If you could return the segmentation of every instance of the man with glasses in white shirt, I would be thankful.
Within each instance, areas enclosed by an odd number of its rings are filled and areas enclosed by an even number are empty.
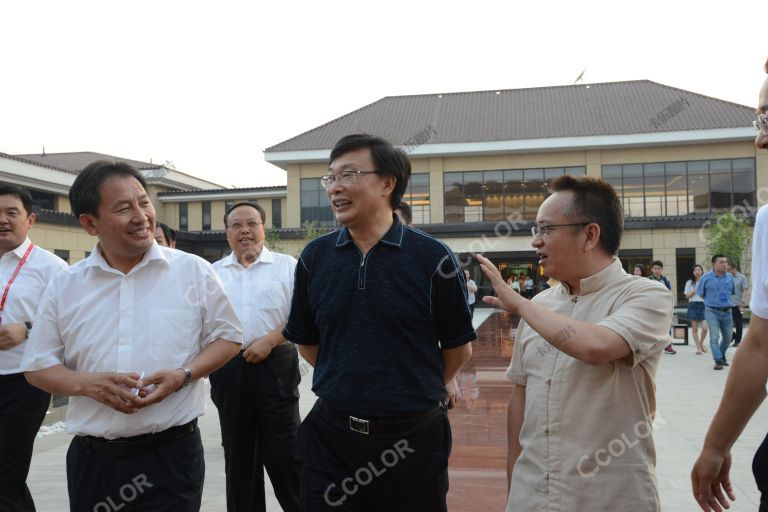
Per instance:
[[[100,240],[89,257],[54,276],[43,296],[21,365],[30,383],[47,391],[70,397],[66,417],[67,430],[74,435],[67,456],[67,477],[71,511],[133,508],[195,512],[200,508],[204,474],[203,448],[196,421],[206,408],[202,378],[223,365],[238,352],[242,342],[241,324],[212,266],[197,256],[160,246],[154,241],[155,213],[142,175],[129,164],[99,161],[87,166],[76,178],[69,193],[72,210],[86,232]]]
[[[0,185],[0,295],[0,383],[0,511],[35,511],[35,506],[26,483],[30,465],[35,437],[43,421],[50,402],[50,394],[27,383],[20,366],[26,341],[33,326],[34,314],[48,282],[67,265],[62,259],[32,243],[27,236],[36,219],[33,209],[33,199],[28,191],[12,185]]]
[[[734,357],[720,404],[706,435],[700,455],[691,472],[693,495],[702,510],[709,512],[730,508],[730,501],[735,500],[734,488],[730,480],[730,471],[732,462],[731,449],[750,419],[766,397],[766,382],[768,378],[768,207],[762,206],[756,215],[752,248],[752,276],[753,290],[750,302],[751,315],[749,327]],[[757,486],[761,493],[760,512],[768,512],[768,435],[754,455],[752,467]],[[753,124],[757,131],[755,146],[758,150],[768,150],[768,77],[763,82],[759,95],[757,109],[757,120]],[[768,60],[763,70],[768,74]]]
[[[218,409],[224,449],[228,512],[247,512],[266,511],[264,480],[264,468],[269,475],[276,498],[285,512],[299,512],[299,478],[300,466],[297,453],[297,430],[300,422],[298,385],[300,381],[297,350],[294,344],[286,341],[281,332],[288,318],[293,289],[296,258],[271,251],[264,245],[266,213],[260,205],[246,202],[233,205],[225,212],[224,219],[228,243],[233,252],[214,265],[242,322],[244,333],[243,351],[219,370],[211,374],[211,396]]]

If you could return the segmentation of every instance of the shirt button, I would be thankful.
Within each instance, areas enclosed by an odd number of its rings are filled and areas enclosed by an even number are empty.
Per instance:
[[[550,378],[546,379],[546,381],[545,381],[547,385],[551,385],[552,379],[548,379]]]
[[[546,426],[544,430],[545,434],[549,435],[550,431],[548,427],[547,428]]]
[[[549,473],[545,473],[545,479],[548,480],[550,479],[550,477]]]

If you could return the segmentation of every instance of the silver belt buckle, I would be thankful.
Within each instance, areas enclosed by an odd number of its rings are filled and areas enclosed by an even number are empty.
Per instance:
[[[354,431],[359,433],[369,435],[369,421],[367,420],[349,416],[349,426],[350,430]]]

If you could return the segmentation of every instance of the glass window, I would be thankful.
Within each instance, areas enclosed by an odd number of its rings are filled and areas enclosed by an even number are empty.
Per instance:
[[[188,204],[185,202],[181,202],[179,205],[179,230],[184,231],[188,231]]]
[[[430,209],[430,198],[429,173],[419,173],[411,175],[408,186],[403,198],[411,207],[414,224],[428,224],[431,222]]]
[[[545,194],[548,194],[546,184],[544,180],[544,174],[542,169],[526,169],[524,172],[524,180],[525,198],[524,205],[525,209],[524,214],[524,219],[535,220],[539,207],[545,198]]]
[[[666,185],[666,215],[675,216],[688,214],[687,182],[686,179],[686,166],[685,162],[665,163]]]
[[[459,172],[444,173],[444,210],[445,222],[463,222],[463,205],[464,201],[463,194],[463,173]]]
[[[272,228],[282,228],[282,203],[281,199],[277,198],[271,200],[272,218]]]
[[[211,230],[211,201],[202,201],[202,230],[207,231]]]
[[[623,200],[624,212],[626,216],[645,216],[644,206],[643,173],[643,166],[639,164],[623,165]]]
[[[477,222],[482,221],[483,185],[483,172],[464,172],[464,184],[463,188],[464,194],[464,222]]]
[[[691,174],[689,170],[688,179],[689,201],[689,212],[698,213],[709,213],[710,209],[709,200],[709,174]]]
[[[504,207],[503,200],[504,192],[503,188],[504,182],[504,171],[490,171],[484,173],[484,184],[483,217],[485,221],[493,221],[495,222],[504,220]]]
[[[505,217],[513,219],[522,219],[524,212],[524,199],[523,170],[509,170],[504,172],[504,183],[505,181],[504,199]]]
[[[665,216],[665,173],[664,164],[659,163],[657,164],[648,164],[644,165],[645,188],[645,216]]]
[[[301,194],[301,221],[302,225],[306,222],[314,222],[323,227],[333,227],[335,224],[335,219],[327,195],[320,182],[319,178],[307,178],[301,180],[300,188]]]

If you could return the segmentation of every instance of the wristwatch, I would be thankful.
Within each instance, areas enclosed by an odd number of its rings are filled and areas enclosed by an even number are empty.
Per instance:
[[[179,368],[179,369],[184,371],[184,380],[182,385],[175,391],[178,391],[186,387],[190,384],[192,377],[192,371],[191,369],[187,367]]]
[[[29,335],[33,325],[31,321],[25,321],[24,324],[26,328],[25,339],[25,340],[28,339]]]

